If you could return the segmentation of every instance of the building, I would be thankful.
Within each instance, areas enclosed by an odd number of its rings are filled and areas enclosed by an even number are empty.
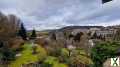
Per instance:
[[[106,29],[102,30],[97,30],[95,31],[96,37],[97,35],[99,39],[99,37],[102,38],[103,38],[108,41],[108,40],[112,40],[114,38],[113,34],[114,36],[116,32],[116,30],[112,29]]]

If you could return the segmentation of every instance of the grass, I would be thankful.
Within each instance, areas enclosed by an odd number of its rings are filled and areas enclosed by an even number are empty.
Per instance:
[[[10,66],[11,67],[21,67],[22,64],[25,64],[34,63],[41,60],[47,56],[47,54],[45,50],[45,49],[40,46],[37,45],[37,50],[35,50],[39,53],[36,54],[32,54],[32,48],[31,44],[26,44],[24,45],[23,46],[24,50],[21,52],[21,56],[17,58],[16,59],[16,60],[11,63]]]

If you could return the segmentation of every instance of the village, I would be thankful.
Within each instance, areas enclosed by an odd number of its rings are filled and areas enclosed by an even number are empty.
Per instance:
[[[120,50],[119,52],[120,46],[120,27],[119,25],[113,26],[106,26],[108,27],[100,26],[68,26],[58,29],[49,30],[37,31],[35,29],[31,30],[26,30],[23,23],[20,22],[20,18],[19,20],[16,16],[12,15],[5,16],[5,15],[1,13],[0,27],[0,65],[3,67],[22,67],[20,66],[27,67],[36,67],[34,66],[43,67],[59,67],[57,66],[64,67],[88,67],[93,66],[98,67],[98,65],[101,67],[110,67],[111,63],[109,62],[111,61],[110,58],[115,57],[119,57],[120,55]]]
[[[119,0],[100,0],[102,1],[94,0],[95,1],[91,0],[92,1],[86,0],[65,0],[67,1],[61,0],[50,0],[52,1],[44,0],[37,0],[33,1],[29,0],[29,3],[27,0],[23,0],[17,1],[19,0],[13,0],[9,1],[7,0],[3,1],[1,0],[0,3],[0,67],[120,67],[120,26],[119,22],[120,22],[119,14],[116,13],[120,11],[119,8]],[[7,8],[5,9],[2,8]]]

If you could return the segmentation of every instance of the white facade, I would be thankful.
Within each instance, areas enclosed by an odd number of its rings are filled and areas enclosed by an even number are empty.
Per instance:
[[[115,30],[99,30],[101,31],[96,31],[96,33],[99,37],[101,35],[108,37],[113,35],[114,33],[115,35]]]

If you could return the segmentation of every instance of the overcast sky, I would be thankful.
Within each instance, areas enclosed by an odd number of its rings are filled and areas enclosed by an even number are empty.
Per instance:
[[[120,0],[114,0],[105,4],[103,4],[102,5],[101,0],[0,0],[0,11],[4,13],[5,14],[14,14],[20,18],[27,28],[28,29],[32,29],[34,28],[38,30],[49,29],[60,28],[65,26],[74,25],[101,25],[105,26],[112,25],[120,24]]]

